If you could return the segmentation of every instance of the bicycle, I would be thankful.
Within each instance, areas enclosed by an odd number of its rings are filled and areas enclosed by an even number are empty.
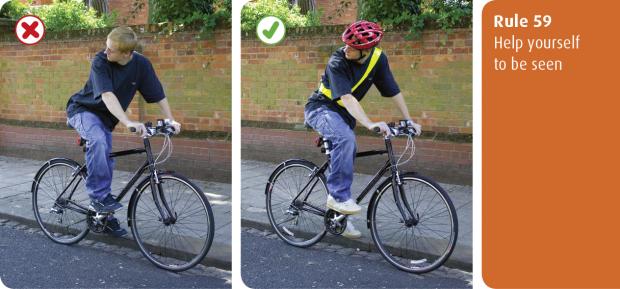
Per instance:
[[[146,122],[146,135],[143,139],[144,148],[139,148],[109,153],[111,158],[145,153],[147,158],[115,199],[119,202],[135,186],[130,198],[127,214],[128,225],[131,229],[133,237],[143,255],[156,266],[171,271],[182,271],[191,268],[203,260],[210,248],[215,230],[212,210],[209,202],[202,190],[185,177],[175,172],[158,170],[156,165],[165,161],[173,153],[170,138],[175,129],[166,121],[158,120],[156,126]],[[56,243],[71,245],[80,241],[91,231],[101,234],[105,229],[109,218],[114,213],[99,213],[89,208],[89,199],[84,186],[87,171],[86,166],[67,158],[54,158],[47,161],[36,174],[31,189],[35,219],[46,236]],[[166,137],[160,153],[155,159],[151,149],[150,138],[158,135]],[[163,154],[166,149],[168,155],[161,161],[157,162]],[[88,143],[80,137],[79,146]],[[147,172],[148,176],[140,177]],[[83,150],[88,150],[86,145]]]
[[[411,158],[414,153],[413,139],[415,131],[406,125],[406,121],[401,121],[397,127],[394,123],[388,124],[393,135],[384,137],[385,150],[374,150],[355,153],[357,158],[384,154],[388,154],[388,159],[362,191],[355,201],[359,204],[389,170],[391,174],[378,185],[369,202],[366,225],[370,230],[374,244],[384,258],[391,264],[401,270],[413,273],[426,273],[438,268],[448,259],[455,247],[458,233],[458,223],[455,208],[446,191],[433,180],[414,172],[399,172],[398,167],[400,159],[395,158],[391,138],[395,136],[404,135],[408,137],[407,147],[401,156],[405,155],[411,144]],[[281,163],[270,176],[265,189],[267,214],[272,227],[278,236],[288,244],[299,247],[308,247],[320,241],[328,232],[334,235],[341,235],[346,228],[347,216],[325,207],[328,191],[324,172],[329,168],[331,143],[320,135],[315,142],[327,156],[327,160],[319,167],[310,161],[302,159],[290,159]]]

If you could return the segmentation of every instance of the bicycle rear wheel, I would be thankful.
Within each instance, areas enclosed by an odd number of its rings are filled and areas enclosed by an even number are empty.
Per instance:
[[[208,252],[212,243],[215,231],[213,213],[210,205],[202,190],[187,179],[175,173],[158,174],[165,201],[177,219],[174,223],[165,224],[155,204],[148,178],[138,186],[138,191],[132,198],[129,210],[129,222],[132,229],[132,233],[141,251],[146,258],[160,268],[172,271],[181,271],[189,269],[201,262]],[[157,193],[161,208],[165,211],[164,204]]]
[[[326,203],[328,192],[324,175],[320,174],[310,179],[311,174],[319,168],[311,162],[304,160],[289,160],[275,170],[270,177],[270,182],[266,188],[266,207],[270,223],[278,236],[288,244],[299,247],[308,247],[320,241],[326,233],[324,222],[324,214],[327,210]],[[305,186],[308,186],[294,204],[294,199]],[[303,198],[310,189],[307,198]]]
[[[45,235],[55,242],[63,244],[71,244],[76,243],[83,239],[87,234],[89,230],[86,222],[87,216],[86,212],[89,204],[89,198],[86,191],[85,184],[85,174],[82,172],[77,172],[80,166],[77,162],[67,159],[52,159],[44,164],[36,175],[32,185],[32,202],[34,215],[37,222]]]
[[[450,256],[456,244],[458,232],[458,223],[455,209],[447,193],[436,183],[430,179],[414,173],[407,173],[401,176],[402,186],[406,201],[419,221],[416,225],[406,224],[397,206],[392,189],[392,183],[389,179],[381,185],[370,207],[371,229],[372,237],[381,254],[385,257],[387,261],[401,270],[413,273],[424,273],[432,271],[442,265]],[[406,204],[402,202],[404,211]]]

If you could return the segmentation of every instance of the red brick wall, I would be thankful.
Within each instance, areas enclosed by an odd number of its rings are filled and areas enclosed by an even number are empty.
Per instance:
[[[82,149],[76,145],[77,133],[72,130],[63,130],[4,125],[0,125],[0,154],[5,155],[44,160],[54,157],[68,157],[82,163],[84,159]],[[231,152],[230,143],[220,140],[176,138],[172,137],[173,153],[169,160],[160,166],[161,169],[173,170],[194,178],[230,182],[230,158]],[[114,151],[144,147],[141,139],[131,135],[119,133],[113,133]],[[145,154],[117,158],[116,168],[131,171],[137,169],[145,159]],[[159,137],[151,139],[153,154],[159,153],[163,139]]]
[[[388,57],[392,72],[406,100],[413,118],[420,122],[426,131],[449,133],[472,134],[472,35],[470,29],[455,29],[453,33],[447,35],[440,31],[426,31],[419,40],[406,40],[404,36],[405,32],[387,32],[380,46]],[[252,36],[242,40],[241,60],[242,68],[242,120],[303,124],[303,108],[309,95],[315,90],[331,53],[343,45],[339,36],[345,26],[326,26],[318,30],[302,29],[287,31],[287,38],[280,44],[273,46],[266,46]],[[398,113],[391,101],[386,101],[373,86],[361,103],[366,112],[373,119],[388,120],[397,120]]]
[[[24,121],[62,125],[66,121],[65,108],[68,98],[82,88],[88,77],[92,57],[105,46],[105,39],[110,29],[65,33],[48,33],[43,41],[35,46],[24,46],[11,35],[0,35],[0,119],[7,121]],[[230,30],[219,30],[214,33],[213,38],[197,40],[194,32],[175,33],[171,36],[157,33],[154,26],[133,27],[138,33],[144,48],[143,54],[150,59],[163,85],[175,117],[183,126],[183,130],[205,135],[211,132],[230,133],[231,121],[231,81]],[[230,181],[230,141],[184,138],[176,138],[174,142],[175,154],[170,166],[196,177]],[[76,151],[73,157],[81,160],[80,152],[72,147],[74,133],[70,131],[8,126],[0,126],[0,152],[10,155],[43,159],[63,153]],[[127,111],[132,120],[151,121],[162,117],[158,105],[145,103],[138,94]],[[126,129],[118,127],[115,144],[129,137],[122,134]],[[120,144],[119,148],[127,147],[129,144]]]
[[[68,36],[64,33],[48,34],[42,42],[35,46],[25,46],[15,40],[13,34],[0,39],[0,118],[18,120],[53,122],[65,122],[65,106],[68,98],[83,87],[89,75],[90,61],[94,55],[105,47],[105,41],[108,30],[102,29],[89,32],[77,32]],[[230,94],[231,82],[230,75],[231,67],[230,48],[231,42],[229,30],[216,31],[211,39],[195,40],[196,34],[192,32],[176,33],[170,36],[146,32],[150,26],[138,26],[133,28],[138,32],[140,40],[143,44],[143,54],[150,59],[163,85],[176,118],[184,125],[184,129],[195,131],[213,131],[230,132]],[[159,106],[145,104],[141,97],[136,96],[128,112],[133,119],[142,116],[143,120],[153,120],[160,116]]]
[[[405,32],[387,32],[380,46],[388,57],[392,72],[401,89],[413,118],[422,125],[425,132],[432,132],[451,137],[455,135],[461,140],[470,137],[472,132],[472,33],[470,29],[455,29],[453,33],[447,34],[441,31],[425,31],[420,39],[408,40],[404,38]],[[331,53],[343,45],[339,37],[345,26],[329,26],[320,28],[302,29],[291,29],[282,43],[269,47],[249,36],[242,40],[241,62],[242,92],[241,100],[242,118],[247,125],[266,128],[303,127],[303,110],[308,97],[317,87]],[[420,139],[419,143],[423,149],[419,154],[416,168],[443,176],[443,179],[471,183],[471,143],[463,143]],[[296,146],[284,140],[271,141],[271,136],[283,134],[283,130],[265,131],[255,134],[247,134],[245,127],[242,136],[244,158],[256,158],[273,161],[280,161],[285,158],[281,152],[289,152],[288,157],[307,154],[307,148]],[[390,100],[382,97],[373,87],[360,104],[372,120],[397,121],[400,114]],[[302,135],[298,135],[306,144],[309,138]]]
[[[325,25],[340,24],[349,24],[355,22],[357,19],[357,15],[358,11],[357,6],[357,0],[315,0],[316,5],[318,10],[322,11],[321,20],[321,24]],[[343,5],[343,3],[348,3],[348,6]]]
[[[242,127],[242,159],[253,159],[277,163],[290,158],[304,158],[312,161],[319,165],[325,161],[325,157],[314,144],[314,139],[319,135],[314,132],[279,129],[269,129],[249,127]],[[471,184],[472,180],[472,143],[456,143],[445,141],[437,141],[425,139],[415,140],[416,152],[411,161],[402,167],[404,171],[417,171],[440,181],[452,183]],[[356,159],[355,166],[356,171],[368,174],[375,174],[387,159],[386,155]],[[383,140],[379,137],[357,136],[358,151],[386,149]],[[406,138],[395,138],[392,146],[399,155],[406,146]],[[402,160],[402,162],[410,156],[406,155]]]

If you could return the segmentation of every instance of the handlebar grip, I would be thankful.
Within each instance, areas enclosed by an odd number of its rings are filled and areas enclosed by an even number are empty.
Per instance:
[[[135,127],[131,127],[129,128],[130,132],[136,132],[136,128]]]

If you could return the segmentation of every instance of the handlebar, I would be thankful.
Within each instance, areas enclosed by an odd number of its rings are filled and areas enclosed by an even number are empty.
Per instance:
[[[404,135],[410,135],[415,137],[417,132],[413,127],[407,125],[407,121],[405,120],[400,120],[398,125],[397,125],[393,122],[388,123],[388,126],[393,136]],[[377,133],[380,133],[381,131],[379,127],[376,127],[372,130]]]
[[[170,135],[174,133],[175,132],[175,128],[171,125],[171,122],[167,119],[158,119],[156,124],[155,126],[150,122],[143,123],[146,129],[147,137],[150,137],[156,135]],[[136,132],[136,128],[135,127],[131,127],[130,129],[129,127],[130,132]]]

